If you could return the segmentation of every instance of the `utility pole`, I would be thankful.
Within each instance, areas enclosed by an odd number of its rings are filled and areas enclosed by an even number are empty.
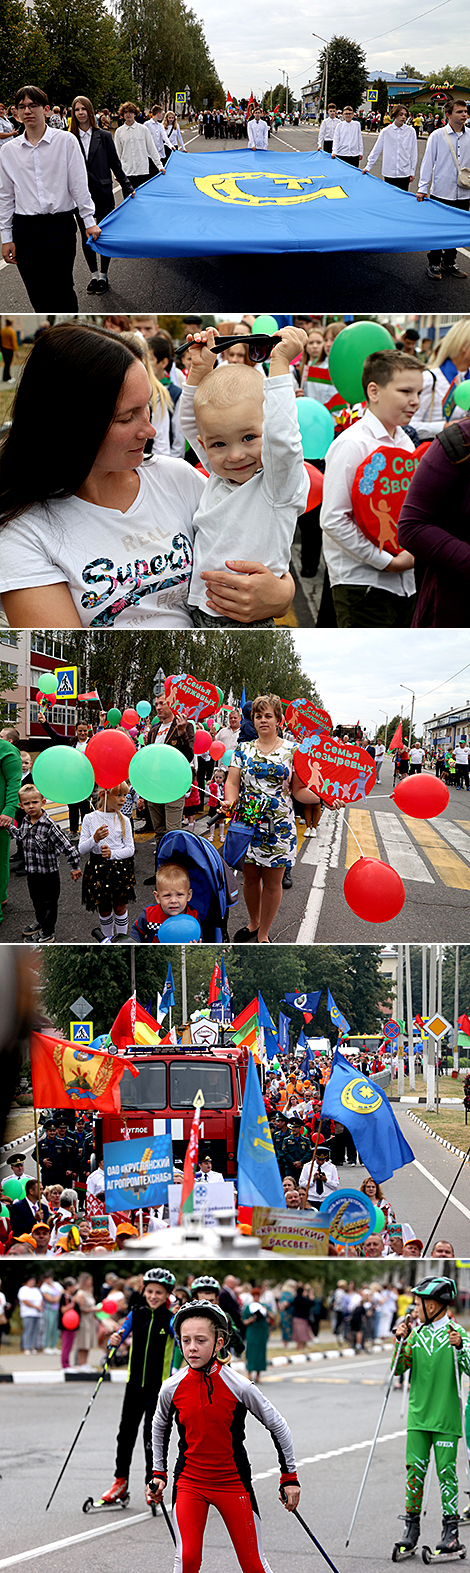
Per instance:
[[[185,1025],[188,1019],[187,994],[186,952],[186,948],[184,944],[181,947],[181,979],[182,1001],[182,1025]]]
[[[454,1038],[453,1061],[453,1069],[458,1072],[459,1068],[458,1029],[459,1001],[459,945],[455,945],[455,963],[454,986]]]
[[[422,944],[422,1010],[421,1010],[423,1021],[428,1014],[427,1009],[427,955],[426,946]],[[422,1043],[423,1077],[426,1081],[427,1073],[428,1045],[429,1039],[423,1038]]]
[[[399,1024],[403,1019],[403,944],[398,944],[397,978],[397,1016]],[[403,1096],[405,1090],[404,1083],[404,1052],[403,1029],[400,1025],[399,1036],[397,1042],[398,1066],[398,1084],[397,1088],[399,1097]]]
[[[408,942],[405,946],[406,1001],[406,1013],[408,1037],[409,1090],[415,1090],[415,1062],[413,1038],[413,1014],[410,955],[410,945]]]
[[[434,1110],[435,1106],[435,1041],[428,1037],[427,1093],[426,1106],[428,1110]],[[429,1009],[429,1018],[432,1019],[436,1012],[436,979],[437,957],[437,946],[433,944],[430,948]]]

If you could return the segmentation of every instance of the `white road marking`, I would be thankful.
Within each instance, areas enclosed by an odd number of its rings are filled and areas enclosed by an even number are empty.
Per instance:
[[[457,248],[459,254],[463,255],[470,258],[470,250],[463,248]]]
[[[149,1511],[131,1517],[123,1516],[118,1523],[108,1525],[88,1531],[51,1543],[36,1547],[28,1551],[22,1552],[0,1561],[0,1569],[6,1568],[39,1556],[47,1555],[65,1547],[110,1533],[116,1532],[133,1524],[149,1518]]]
[[[435,1187],[443,1196],[447,1196],[449,1189],[440,1182],[415,1158],[413,1163],[417,1168]],[[453,1194],[449,1199],[450,1204],[455,1206],[466,1218],[470,1220],[470,1210],[466,1207]]]
[[[404,879],[427,883],[434,883],[434,879],[419,855],[415,846],[408,835],[402,822],[395,814],[376,810],[374,817],[390,863],[399,875]]]
[[[450,821],[445,821],[441,815],[430,820],[430,823],[444,839],[448,841],[458,854],[470,864],[470,837],[463,828]]]
[[[303,863],[317,863],[316,871],[301,924],[297,936],[297,944],[308,944],[314,941],[322,906],[327,874],[329,866],[337,866],[344,814],[344,808],[334,818],[332,814],[323,819],[324,830],[320,824],[318,837],[311,840],[302,860]]]
[[[368,1448],[372,1445],[372,1438],[360,1442],[297,1460],[297,1468],[323,1461]],[[406,1436],[406,1429],[378,1437],[378,1443],[382,1444]],[[259,1481],[277,1475],[279,1471],[279,1466],[275,1467],[266,1472],[253,1475],[253,1481]],[[5,1564],[0,1563],[0,1569]]]

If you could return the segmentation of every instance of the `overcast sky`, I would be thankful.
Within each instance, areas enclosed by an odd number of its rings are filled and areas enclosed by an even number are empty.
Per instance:
[[[424,721],[441,712],[448,706],[456,709],[470,699],[470,660],[460,676],[453,677],[464,665],[470,651],[460,630],[332,630],[296,630],[293,636],[304,670],[316,684],[325,707],[331,714],[334,724],[358,721],[370,732],[385,721],[384,710],[390,718],[399,713],[403,704],[403,715],[409,715],[412,697],[400,683],[416,691],[414,723],[419,734]]]
[[[335,34],[349,36],[362,45],[366,54],[368,68],[378,74],[380,69],[395,73],[407,61],[426,74],[449,64],[470,63],[470,44],[463,42],[468,37],[468,0],[447,0],[439,9],[431,10],[432,0],[396,0],[393,9],[382,0],[358,0],[354,9],[343,0],[332,9],[329,0],[318,0],[314,8],[304,3],[291,7],[271,0],[237,0],[236,6],[228,7],[219,0],[205,0],[204,5],[194,7],[203,22],[209,47],[225,89],[238,96],[249,96],[251,88],[259,97],[269,83],[275,85],[282,80],[282,70],[288,72],[290,88],[300,98],[302,86],[315,75],[321,43],[312,37],[312,28],[328,40]],[[408,20],[421,15],[421,21]]]

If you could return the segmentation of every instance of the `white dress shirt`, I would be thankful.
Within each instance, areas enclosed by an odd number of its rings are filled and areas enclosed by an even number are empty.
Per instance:
[[[327,116],[320,124],[318,139],[318,149],[323,149],[324,140],[333,141],[335,129],[338,123],[337,119]]]
[[[385,573],[393,555],[377,547],[364,535],[355,521],[352,503],[352,485],[357,469],[363,460],[377,448],[386,446],[414,452],[414,446],[409,436],[398,426],[392,438],[377,417],[368,409],[363,417],[343,433],[332,443],[326,457],[323,497],[320,521],[323,534],[323,551],[328,568],[331,585],[349,584],[378,587],[401,596],[411,596],[415,590],[414,571],[409,569],[402,573]]]
[[[255,119],[251,119],[248,124],[248,139],[249,147],[254,150],[268,150],[268,127],[266,122],[261,120],[257,123]]]
[[[152,117],[147,123],[149,129],[154,140],[159,158],[161,159],[172,150],[172,146],[162,122],[157,120]]]
[[[131,127],[125,124],[118,126],[115,135],[115,145],[125,174],[129,176],[149,175],[149,158],[157,167],[162,167],[156,144],[148,123],[142,124],[135,121]]]
[[[85,155],[85,160],[89,159],[88,158],[92,132],[92,126],[90,125],[87,130],[83,131],[79,128],[80,141]]]
[[[381,130],[375,143],[369,155],[365,168],[368,173],[382,153],[382,176],[390,178],[400,178],[413,177],[416,169],[418,150],[417,136],[414,127],[404,124],[399,127],[394,122]]]
[[[94,225],[94,205],[88,189],[86,167],[77,141],[74,136],[47,127],[36,147],[28,140],[27,133],[0,145],[0,227],[2,242],[6,243],[12,239],[12,222],[14,214],[32,216],[64,213],[77,208],[87,229]]]
[[[363,157],[363,139],[359,122],[354,120],[349,123],[343,120],[336,120],[333,139],[333,155],[341,157]]]
[[[324,1161],[321,1166],[322,1170],[322,1185],[320,1190],[318,1184],[318,1176],[319,1166],[316,1160],[313,1169],[308,1194],[308,1200],[321,1201],[339,1188],[339,1177],[336,1167],[329,1161]],[[306,1187],[309,1176],[311,1159],[303,1167],[300,1174],[299,1185],[300,1189]]]
[[[4,117],[0,117],[0,135],[2,138],[7,137],[13,137],[15,129],[11,123],[8,119]]]
[[[458,202],[469,202],[470,189],[458,185],[458,173],[450,149],[450,144],[461,168],[470,168],[470,131],[466,129],[459,133],[452,131],[448,125],[447,128],[435,130],[429,136],[419,175],[418,193],[427,193],[431,182],[430,195],[447,201]]]

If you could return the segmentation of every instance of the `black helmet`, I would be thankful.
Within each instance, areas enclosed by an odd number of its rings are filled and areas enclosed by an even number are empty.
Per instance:
[[[193,1280],[190,1291],[192,1297],[197,1291],[204,1290],[211,1290],[219,1295],[220,1291],[220,1284],[213,1276],[207,1275],[203,1275]]]
[[[170,1290],[174,1288],[176,1280],[174,1274],[166,1268],[154,1268],[148,1270],[143,1276],[143,1284],[160,1284],[166,1287]]]
[[[416,1284],[413,1291],[414,1295],[424,1299],[430,1298],[434,1299],[444,1305],[449,1305],[456,1299],[457,1295],[456,1285],[454,1280],[446,1276],[440,1277],[433,1276],[422,1280],[420,1283]]]
[[[223,1354],[227,1354],[230,1338],[230,1327],[227,1315],[221,1308],[209,1302],[202,1301],[189,1303],[179,1308],[173,1319],[173,1328],[175,1339],[181,1348],[180,1333],[182,1325],[187,1319],[203,1316],[212,1321],[216,1338],[221,1332],[224,1336]],[[213,1357],[212,1353],[211,1362]]]

